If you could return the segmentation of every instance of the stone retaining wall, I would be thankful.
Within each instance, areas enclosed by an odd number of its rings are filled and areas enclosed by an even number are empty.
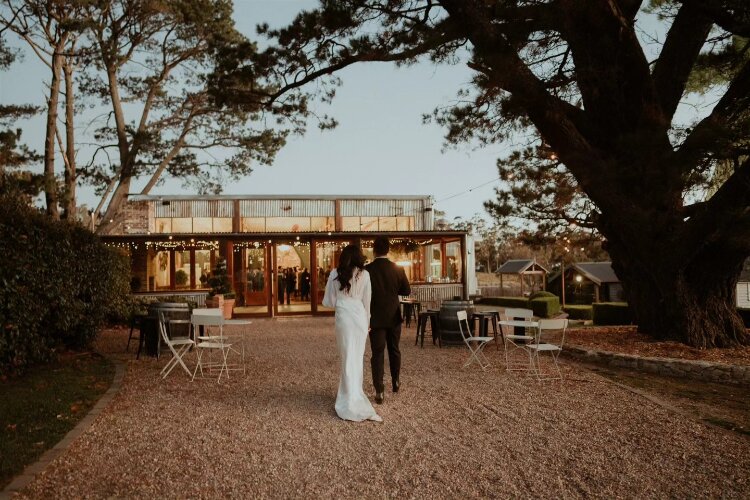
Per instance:
[[[685,378],[710,382],[750,385],[750,366],[730,365],[701,361],[682,360],[669,358],[645,357],[602,351],[589,350],[578,346],[566,346],[562,352],[563,356],[585,362],[630,369],[661,375]]]

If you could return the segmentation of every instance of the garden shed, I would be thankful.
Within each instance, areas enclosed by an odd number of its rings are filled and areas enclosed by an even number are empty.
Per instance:
[[[622,284],[613,269],[611,262],[583,262],[566,265],[562,281],[559,274],[549,279],[549,287],[552,292],[561,296],[563,303],[576,304],[589,304],[597,302],[620,302],[625,301]],[[565,291],[561,290],[564,285]]]
[[[520,283],[520,293],[523,297],[525,290],[531,291],[546,290],[548,270],[540,264],[534,259],[514,259],[506,261],[497,272],[500,277],[501,296],[504,285],[504,278],[511,276],[517,276]]]

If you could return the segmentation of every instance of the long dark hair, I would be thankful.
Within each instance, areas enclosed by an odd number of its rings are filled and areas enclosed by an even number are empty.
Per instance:
[[[355,268],[364,269],[365,258],[359,246],[351,243],[344,248],[339,258],[339,263],[337,267],[337,279],[340,283],[340,290],[345,290],[349,292],[351,288],[351,282]]]

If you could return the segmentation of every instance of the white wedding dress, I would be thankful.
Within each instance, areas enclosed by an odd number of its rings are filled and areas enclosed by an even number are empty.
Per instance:
[[[338,349],[341,361],[341,372],[335,408],[337,415],[344,420],[361,421],[365,420],[382,421],[381,417],[377,414],[363,390],[363,368],[365,347],[367,339],[370,315],[371,286],[369,273],[365,270],[356,269],[351,281],[351,288],[348,292],[340,290],[340,282],[336,279],[338,270],[334,269],[330,274],[327,284],[323,301],[323,306],[335,308],[335,329]]]

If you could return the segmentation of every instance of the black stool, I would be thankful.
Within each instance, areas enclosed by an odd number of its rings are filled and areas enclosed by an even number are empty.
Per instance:
[[[478,332],[478,336],[487,336],[489,329],[488,323],[491,322],[493,330],[495,341],[497,341],[497,337],[498,333],[497,328],[497,321],[495,321],[496,315],[499,314],[494,311],[475,311],[473,315],[477,320],[479,324]]]
[[[429,310],[424,312],[420,312],[418,317],[417,330],[415,345],[421,342],[421,347],[423,348],[425,333],[426,335],[426,328],[429,321],[430,326],[430,331],[433,342],[434,345],[437,338],[439,343],[439,337],[436,333],[438,330],[438,319],[439,311],[435,310]]]
[[[415,323],[418,323],[418,318],[421,311],[421,303],[417,302],[402,302],[403,306],[403,312],[406,328],[410,327],[412,318],[414,319]]]

